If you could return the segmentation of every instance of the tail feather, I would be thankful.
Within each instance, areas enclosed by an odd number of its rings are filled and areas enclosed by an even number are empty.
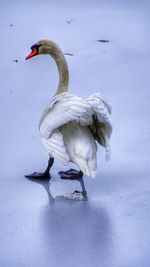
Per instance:
[[[96,172],[96,160],[94,159],[86,161],[84,159],[80,159],[80,163],[78,160],[77,166],[78,165],[80,169],[84,174],[93,178],[95,178]]]
[[[88,167],[90,171],[90,176],[93,178],[95,178],[97,166],[96,158],[93,159],[88,161]]]

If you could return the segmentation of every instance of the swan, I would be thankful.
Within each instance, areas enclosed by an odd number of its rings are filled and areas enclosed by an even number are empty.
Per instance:
[[[111,150],[109,141],[112,133],[112,124],[110,119],[111,111],[111,106],[100,93],[95,93],[84,99],[68,92],[69,75],[68,66],[63,52],[55,42],[48,40],[39,41],[31,47],[31,51],[25,59],[27,60],[35,56],[42,54],[49,54],[55,60],[59,74],[59,83],[56,92],[42,113],[39,124],[39,130],[41,137],[42,144],[47,151],[49,155],[48,165],[44,173],[35,172],[25,176],[28,178],[43,178],[50,177],[50,171],[55,159],[66,165],[67,163],[72,162],[78,166],[79,171],[72,169],[64,172],[60,170],[59,174],[62,179],[80,180],[82,188],[82,193],[86,195],[86,192],[83,180],[83,174],[94,178],[96,173],[97,165],[97,143],[106,148],[106,159],[109,159]]]

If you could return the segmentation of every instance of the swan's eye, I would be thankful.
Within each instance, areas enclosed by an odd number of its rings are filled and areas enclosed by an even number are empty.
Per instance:
[[[31,46],[31,47],[32,52],[35,48],[37,52],[38,53],[40,45],[36,45],[38,44]]]
[[[31,50],[32,50],[29,54],[25,59],[28,59],[39,54],[39,49],[40,45],[34,44],[36,45],[31,46]]]

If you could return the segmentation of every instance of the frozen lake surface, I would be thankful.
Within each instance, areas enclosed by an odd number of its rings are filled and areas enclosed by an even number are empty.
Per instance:
[[[149,229],[150,213],[150,161],[149,157],[150,145],[150,112],[149,108],[150,98],[150,77],[149,73],[150,65],[150,32],[149,1],[89,1],[27,1],[0,1],[0,16],[1,44],[0,59],[1,85],[0,96],[1,104],[0,111],[1,125],[0,138],[1,142],[0,215],[0,267],[97,267],[150,267],[150,233]],[[70,91],[84,97],[95,92],[102,92],[113,106],[112,122],[115,127],[111,141],[112,147],[112,154],[110,162],[105,162],[105,153],[101,148],[98,153],[98,168],[95,180],[88,177],[84,178],[88,195],[88,201],[69,199],[67,196],[76,190],[80,190],[79,182],[64,181],[60,180],[57,172],[71,167],[64,167],[56,161],[51,173],[51,182],[33,182],[24,178],[24,174],[28,174],[35,170],[43,171],[47,163],[47,155],[41,144],[37,127],[39,118],[43,108],[53,94],[58,81],[58,75],[56,67],[52,59],[47,56],[36,57],[26,62],[24,58],[30,51],[30,46],[39,40],[44,38],[51,39],[58,43],[65,53],[70,53],[74,56],[66,56],[70,72]],[[100,39],[108,39],[108,43],[96,42]]]

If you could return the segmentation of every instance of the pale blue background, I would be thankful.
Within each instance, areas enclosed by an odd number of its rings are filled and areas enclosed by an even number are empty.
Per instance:
[[[150,180],[149,171],[150,161],[149,157],[150,145],[150,112],[149,108],[150,98],[150,30],[149,1],[47,1],[4,1],[0,1],[0,30],[1,34],[0,55],[0,71],[1,75],[0,84],[0,114],[1,124],[0,139],[1,143],[0,214],[0,267],[7,267],[94,267],[150,267],[150,233],[149,229],[150,215]],[[78,201],[68,202],[64,195],[80,188],[78,182],[62,181],[58,177],[57,172],[66,168],[56,161],[52,171],[52,179],[50,187],[51,194],[55,197],[53,204],[48,202],[48,196],[42,184],[34,183],[25,179],[23,175],[36,170],[43,170],[47,163],[47,155],[41,144],[37,124],[43,108],[53,94],[58,82],[58,75],[56,67],[52,59],[47,56],[36,57],[28,61],[23,60],[30,51],[30,46],[39,40],[44,38],[51,39],[59,43],[64,52],[73,53],[73,57],[67,56],[70,73],[70,91],[84,97],[94,92],[102,92],[112,104],[114,130],[112,138],[112,157],[109,163],[105,162],[103,149],[98,152],[98,168],[95,180],[85,176],[85,182],[89,196],[89,201],[84,202]],[[109,39],[110,43],[97,43],[96,39]],[[70,24],[66,22],[72,20]]]

